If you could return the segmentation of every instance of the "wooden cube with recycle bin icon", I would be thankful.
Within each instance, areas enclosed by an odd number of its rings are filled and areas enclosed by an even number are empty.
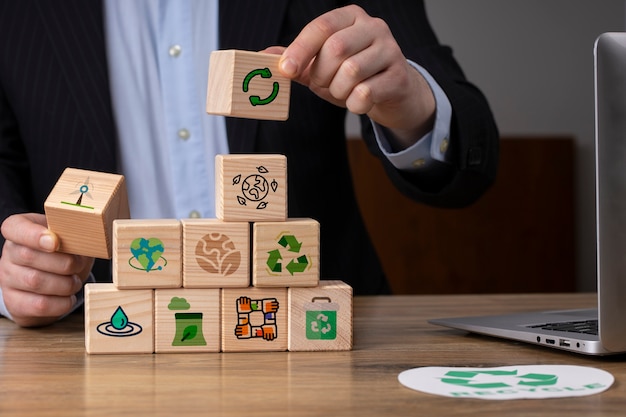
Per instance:
[[[249,155],[238,155],[217,155],[215,159],[216,179],[215,190],[216,214],[219,219],[226,221],[285,221],[287,217],[287,163],[285,155],[265,155],[261,154]]]
[[[187,288],[213,288],[246,287],[250,285],[249,263],[250,255],[250,226],[248,222],[225,222],[218,219],[181,219],[183,238],[183,286]]]
[[[306,288],[288,288],[289,310],[289,342],[288,347],[289,351],[324,351],[347,350],[352,349],[353,339],[352,326],[353,322],[352,305],[353,292],[351,286],[339,280],[321,280],[318,287]]]
[[[177,288],[182,286],[181,227],[180,221],[173,219],[129,219],[113,221],[113,281],[116,286],[121,289],[152,288]]]
[[[112,224],[115,219],[126,219],[130,217],[127,193],[124,176],[120,175],[73,168],[66,168],[60,177],[45,201],[44,206],[48,227],[53,232],[59,237],[61,252],[107,259],[112,259]]]
[[[320,258],[320,225],[318,221],[308,218],[291,218],[284,222],[255,222],[253,226],[252,263],[252,284],[257,287],[313,287],[318,285],[320,272],[319,268]]]

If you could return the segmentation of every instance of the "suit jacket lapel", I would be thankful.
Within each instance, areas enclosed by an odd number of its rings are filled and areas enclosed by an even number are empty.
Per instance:
[[[68,100],[76,100],[78,112],[90,132],[89,138],[83,138],[91,141],[91,144],[104,159],[114,162],[116,154],[115,128],[111,105],[110,97],[102,5],[101,1],[64,0],[56,1],[35,2],[36,8],[46,26],[45,30],[50,33],[55,42],[51,53],[57,55],[63,75],[68,81]]]
[[[220,21],[219,40],[220,49],[261,50],[277,43],[281,28],[285,16],[288,0],[261,1],[253,2],[245,0],[221,0],[219,4]],[[249,153],[254,151],[259,120],[226,117],[226,124],[230,153]]]

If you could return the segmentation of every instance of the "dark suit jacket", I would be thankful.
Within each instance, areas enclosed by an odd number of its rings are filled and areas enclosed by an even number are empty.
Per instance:
[[[107,172],[116,172],[116,132],[109,91],[102,6],[100,0],[3,0],[0,4],[0,199],[0,221],[15,212],[43,212],[43,202],[64,168],[70,166]],[[228,144],[232,153],[279,153],[287,155],[289,186],[289,217],[313,217],[321,222],[321,278],[341,279],[353,285],[356,295],[389,291],[382,270],[359,213],[351,181],[344,135],[345,111],[318,98],[306,88],[293,84],[290,117],[286,122],[263,121],[227,118]],[[453,106],[452,139],[455,165],[447,174],[428,179],[400,173],[382,156],[381,162],[398,189],[417,201],[435,206],[454,207],[471,204],[494,180],[497,161],[497,132],[488,105],[480,92],[466,81],[449,48],[440,46],[428,23],[422,2],[417,0],[398,2],[381,0],[358,2],[371,14],[386,20],[407,57],[425,67],[445,90]],[[238,0],[220,1],[220,49],[260,50],[271,45],[287,45],[307,23],[317,16],[342,4],[331,0],[299,1],[275,0],[265,2]],[[363,135],[371,151],[381,157],[368,122],[363,124]]]

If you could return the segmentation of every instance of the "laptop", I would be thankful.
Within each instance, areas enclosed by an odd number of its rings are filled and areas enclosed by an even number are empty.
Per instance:
[[[590,355],[606,355],[626,353],[626,33],[610,32],[599,35],[594,45],[595,135],[596,170],[596,239],[598,309],[548,311],[492,316],[443,318],[428,321],[433,324],[480,334],[515,340]]]

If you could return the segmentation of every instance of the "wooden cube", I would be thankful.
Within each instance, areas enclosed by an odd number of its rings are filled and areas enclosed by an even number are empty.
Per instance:
[[[216,178],[215,190],[216,208],[217,217],[225,221],[284,221],[287,217],[287,163],[285,155],[265,155],[261,154],[247,155],[217,155],[215,160]]]
[[[278,66],[280,55],[257,52],[234,50],[213,51],[210,57],[206,107],[206,113],[256,119],[279,120],[287,120],[289,113],[289,105],[291,81],[280,74]]]
[[[316,220],[305,218],[300,219],[295,218],[282,222],[256,222],[253,226],[253,245],[252,282],[254,287],[313,287],[318,285],[319,275],[320,225]]]
[[[45,201],[44,206],[48,227],[53,232],[60,238],[60,251],[73,254],[108,259],[112,258],[112,224],[114,219],[126,219],[130,217],[126,187],[124,177],[120,175],[72,168],[66,168],[60,177]]]
[[[187,288],[210,288],[245,287],[250,286],[250,270],[249,266],[250,252],[250,226],[248,222],[224,222],[218,219],[181,219],[183,238],[183,286]]]
[[[220,316],[221,312],[220,305],[220,289],[196,289],[181,288],[177,289],[155,289],[155,353],[191,352],[219,352],[221,346],[220,341],[221,323]]]
[[[288,292],[289,304],[289,340],[288,347],[289,351],[328,351],[351,350],[353,341],[352,288],[347,284],[341,281],[322,280],[317,288],[289,288]]]
[[[87,352],[91,354],[154,353],[154,310],[153,301],[154,291],[149,289],[139,290],[119,290],[111,283],[91,283],[85,285],[85,344]]]
[[[288,315],[287,288],[258,288],[251,287],[244,289],[227,288],[222,290],[222,352],[258,351],[287,351],[288,338],[287,319]]]
[[[130,220],[116,220],[113,225],[113,281],[118,288],[123,289],[150,288],[177,288],[182,286],[181,225],[178,220],[168,219]]]

